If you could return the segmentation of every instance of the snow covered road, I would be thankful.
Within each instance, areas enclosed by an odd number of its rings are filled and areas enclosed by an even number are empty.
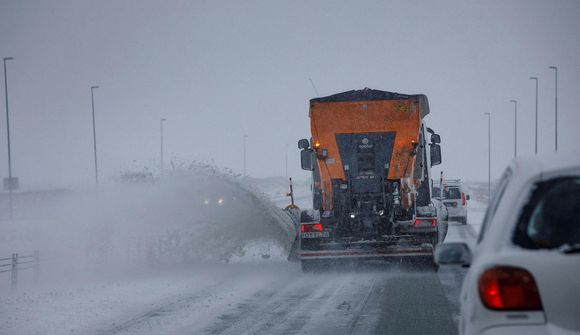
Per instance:
[[[224,262],[222,258],[195,259],[182,263],[172,263],[130,268],[111,267],[107,273],[96,273],[100,267],[90,266],[73,271],[62,264],[49,276],[45,270],[40,287],[24,283],[15,291],[8,290],[7,281],[0,281],[0,335],[33,334],[257,334],[456,334],[459,309],[458,296],[466,269],[443,267],[436,273],[400,265],[375,265],[371,267],[338,269],[323,273],[303,274],[298,263],[286,262],[284,249],[277,245],[276,236],[284,236],[284,232],[263,230],[262,238],[252,239],[242,236],[247,243]],[[473,200],[470,205],[468,226],[451,221],[446,241],[464,241],[474,246],[485,206]],[[54,236],[59,230],[35,230],[39,238],[26,240],[27,232],[35,226],[32,221],[28,226],[5,226],[22,228],[6,230],[15,238],[6,239],[4,246],[28,243],[32,245],[41,237]],[[255,236],[254,220],[241,220],[238,214],[237,219],[219,229],[220,234],[245,232],[251,237]],[[204,234],[188,242],[194,247],[211,240],[215,231],[203,227]],[[174,209],[189,208],[192,196],[179,207],[171,200],[162,213],[176,213]],[[119,240],[118,249],[122,251],[132,244],[132,238]],[[229,222],[231,215],[213,224],[216,229]],[[126,260],[117,265],[131,264],[132,258],[125,255]],[[246,199],[247,204],[261,209],[261,201],[254,205]],[[136,220],[126,214],[125,220],[131,224]],[[232,215],[245,212],[231,210]],[[128,223],[124,230],[132,232]]]
[[[3,296],[0,303],[0,334],[251,334],[456,334],[457,301],[464,270],[456,268],[443,268],[437,273],[406,268],[377,266],[360,270],[347,269],[317,274],[303,274],[297,264],[273,260],[260,262],[192,266],[188,269],[168,271],[162,274],[144,274],[138,277],[122,278],[71,287],[59,287]],[[449,238],[465,236],[471,239],[475,238],[472,227],[451,223]]]
[[[93,286],[35,292],[3,298],[0,310],[0,334],[213,334],[383,334],[420,333],[451,334],[455,332],[453,317],[455,291],[462,277],[444,271],[438,274],[397,269],[373,269],[304,275],[296,264],[272,262],[263,264],[243,264],[206,266],[202,269],[192,269],[167,276],[150,276],[140,279],[111,281]]]

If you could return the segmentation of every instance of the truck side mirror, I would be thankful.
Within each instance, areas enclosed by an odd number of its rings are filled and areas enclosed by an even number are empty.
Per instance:
[[[436,144],[437,144],[441,143],[441,138],[439,134],[432,134],[431,137],[431,143]]]
[[[308,140],[306,139],[300,139],[298,142],[298,148],[301,149],[308,149],[310,146],[310,144]]]
[[[441,152],[441,148],[440,145],[436,144],[431,144],[430,146],[430,150],[431,166],[435,166],[441,164],[442,162]]]
[[[301,152],[301,166],[303,170],[307,170],[311,171],[314,170],[313,163],[313,152],[315,152],[311,149],[303,149]]]

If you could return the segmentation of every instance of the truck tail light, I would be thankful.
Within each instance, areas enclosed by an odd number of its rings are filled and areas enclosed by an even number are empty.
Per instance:
[[[487,270],[481,274],[478,284],[480,297],[484,305],[488,308],[494,310],[506,311],[511,310],[524,310],[539,311],[543,309],[538,289],[533,276],[526,270],[521,268],[506,266],[498,266]]]
[[[315,223],[317,224],[301,224],[301,231],[302,233],[307,232],[322,232],[323,230],[323,225],[319,223]]]
[[[466,197],[464,192],[461,192],[461,196],[462,206],[466,206]]]
[[[420,226],[422,223],[428,224],[430,223],[433,227],[437,226],[438,222],[437,219],[433,218],[434,219],[430,219],[426,218],[428,219],[417,219],[414,221],[414,225],[416,226]]]

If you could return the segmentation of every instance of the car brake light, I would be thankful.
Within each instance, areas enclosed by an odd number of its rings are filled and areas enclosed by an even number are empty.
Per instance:
[[[431,225],[434,227],[437,226],[437,219],[432,219],[431,221]]]
[[[465,193],[461,192],[461,196],[462,206],[466,206],[466,198]]]
[[[480,297],[484,305],[488,308],[494,310],[532,310],[537,311],[543,309],[537,286],[533,277],[526,269],[504,266],[499,266],[487,270],[480,276],[478,285]]]
[[[323,231],[323,227],[322,224],[318,223],[316,224],[302,224],[301,227],[301,232],[314,232],[316,231],[321,232]]]
[[[421,224],[421,220],[420,219],[416,219],[415,221],[415,225],[418,226]]]

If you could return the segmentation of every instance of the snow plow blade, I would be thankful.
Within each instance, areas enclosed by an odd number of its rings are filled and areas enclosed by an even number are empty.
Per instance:
[[[428,239],[420,239],[416,236],[385,236],[383,240],[362,240],[354,241],[350,239],[339,239],[332,241],[319,241],[316,245],[308,247],[303,246],[298,255],[300,260],[323,259],[374,259],[398,257],[417,257],[432,256],[434,249],[432,244],[428,243]]]
[[[372,250],[366,249],[356,249],[334,250],[302,251],[299,255],[300,260],[321,259],[351,259],[355,258],[362,259],[375,259],[395,257],[408,257],[431,256],[433,255],[433,249],[431,245],[425,245],[427,246],[411,247],[390,247],[382,249],[376,249]]]

